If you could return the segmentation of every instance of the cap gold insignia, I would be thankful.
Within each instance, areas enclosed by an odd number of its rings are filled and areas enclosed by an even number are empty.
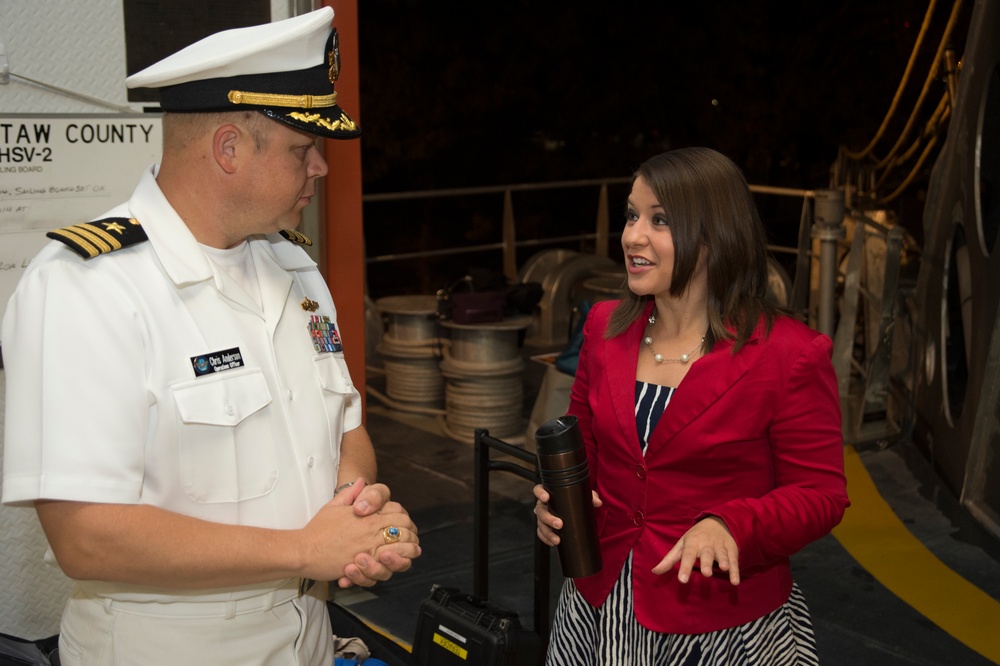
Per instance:
[[[319,306],[318,302],[305,298],[301,304],[302,309],[309,312],[313,312],[317,310]]]
[[[357,124],[343,113],[338,120],[332,121],[318,113],[314,114],[307,114],[299,112],[292,112],[287,114],[287,116],[301,122],[315,124],[330,130],[335,131],[339,129],[343,129],[349,131],[355,131],[357,128]]]
[[[331,83],[335,83],[339,76],[339,67],[336,61],[335,51],[331,51],[329,54],[329,61],[330,65],[329,68],[328,77]]]
[[[328,55],[328,61],[329,65],[328,78],[331,83],[335,83],[339,77],[340,60],[339,45],[339,37],[337,31],[334,29],[332,39],[332,49]]]

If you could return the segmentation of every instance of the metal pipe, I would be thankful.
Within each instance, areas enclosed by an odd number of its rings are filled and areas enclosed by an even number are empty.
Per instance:
[[[838,266],[838,242],[847,235],[843,224],[845,207],[844,202],[844,193],[840,190],[817,190],[814,197],[815,205],[811,237],[820,242],[819,255],[818,306],[817,317],[817,330],[833,338],[835,327],[836,300],[835,295]]]
[[[473,595],[483,599],[488,598],[489,592],[488,552],[489,530],[489,482],[490,458],[489,445],[482,439],[489,434],[486,430],[477,429],[475,433],[474,448],[474,474],[473,478],[474,494],[473,533]]]
[[[508,189],[504,194],[504,201],[502,225],[503,263],[504,275],[510,283],[515,283],[517,279],[516,238],[516,228],[511,193]]]
[[[505,247],[503,242],[475,245],[403,253],[380,255],[366,258],[366,263],[371,264],[376,263],[450,255],[463,254],[474,252],[501,250]],[[598,236],[593,233],[582,233],[573,235],[524,240],[514,243],[515,247],[532,247],[574,241],[580,241],[594,239]]]
[[[596,219],[596,234],[595,255],[601,257],[608,257],[610,224],[608,206],[608,191],[606,183],[601,186],[599,194],[597,218]]]

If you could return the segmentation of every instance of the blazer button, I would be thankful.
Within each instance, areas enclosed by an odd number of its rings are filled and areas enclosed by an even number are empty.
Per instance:
[[[644,515],[641,511],[637,511],[632,513],[632,521],[635,526],[641,526],[644,521]]]
[[[638,463],[635,467],[635,472],[637,477],[643,481],[646,477],[647,471],[644,465]]]

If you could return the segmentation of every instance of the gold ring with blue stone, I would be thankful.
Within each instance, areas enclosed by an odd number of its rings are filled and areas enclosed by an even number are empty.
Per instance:
[[[400,540],[401,535],[400,528],[393,526],[383,527],[382,534],[385,544],[389,544],[394,543]]]

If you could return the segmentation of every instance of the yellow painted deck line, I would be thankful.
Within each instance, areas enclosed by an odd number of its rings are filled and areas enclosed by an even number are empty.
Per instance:
[[[866,570],[895,595],[968,647],[1000,665],[1000,603],[957,574],[934,555],[906,528],[881,496],[856,451],[849,444],[845,449],[845,466],[851,503],[841,524],[833,530],[833,535]]]
[[[359,615],[355,615],[368,629],[397,644],[408,652],[412,653],[413,649],[412,645],[408,641],[396,636],[386,629],[378,625]]]

